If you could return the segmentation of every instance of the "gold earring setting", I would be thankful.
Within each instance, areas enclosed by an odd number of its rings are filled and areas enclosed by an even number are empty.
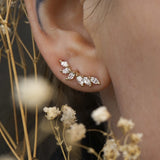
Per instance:
[[[76,79],[76,80],[80,86],[83,86],[81,87],[85,86],[85,85],[90,87],[94,85],[100,85],[100,81],[98,80],[99,79],[93,76],[86,76],[82,75],[77,71],[73,71],[68,62],[63,60],[59,60],[60,64],[63,68],[64,69],[60,70],[61,73],[65,75],[66,75],[68,76],[64,79],[68,80],[72,80]]]

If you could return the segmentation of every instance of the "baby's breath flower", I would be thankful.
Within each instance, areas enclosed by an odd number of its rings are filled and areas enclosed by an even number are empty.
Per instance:
[[[108,111],[106,106],[102,106],[94,110],[91,114],[92,119],[96,122],[97,126],[98,125],[103,122],[107,121],[111,116],[109,112]]]
[[[103,149],[104,155],[103,156],[104,160],[116,160],[120,155],[118,148],[118,144],[116,143],[115,139],[111,139],[107,140],[106,144],[105,144]]]
[[[12,0],[11,5],[11,7],[15,7],[18,2],[18,0]]]
[[[74,124],[76,121],[76,115],[75,117],[76,113],[71,107],[67,105],[63,105],[61,111],[63,112],[61,120],[65,126],[66,127],[70,127],[70,125]]]
[[[79,124],[75,123],[76,124],[71,125],[69,129],[66,130],[66,138],[69,144],[70,143],[71,144],[79,141],[83,138],[85,137],[86,129],[84,125],[83,124]]]
[[[51,100],[53,93],[52,87],[51,86],[48,81],[41,77],[38,77],[36,80],[35,77],[30,77],[26,79],[21,79],[19,83],[20,90],[20,94],[22,102],[22,103],[27,105],[28,109],[33,110],[34,110],[36,105],[39,107],[41,107],[45,104]],[[17,97],[17,102],[18,100],[18,95]]]
[[[132,129],[133,129],[133,128],[135,124],[131,121],[133,120],[124,119],[126,118],[121,117],[118,122],[117,125],[119,128],[122,128],[125,134],[128,132]]]
[[[1,33],[2,32],[5,36],[6,32],[5,27],[2,23],[0,26]],[[11,30],[8,26],[7,28],[7,29],[10,34]]]
[[[141,153],[139,146],[135,144],[127,144],[125,145],[120,147],[120,149],[123,154],[123,156],[124,160],[137,160],[139,157]]]
[[[6,155],[2,155],[0,156],[0,160],[16,160],[16,158],[8,154]]]
[[[59,112],[59,108],[53,107],[45,107],[44,106],[43,111],[47,114],[45,115],[48,120],[52,120],[56,118],[61,112],[60,110]]]
[[[138,144],[142,139],[143,135],[142,133],[133,133],[132,135],[131,133],[130,139],[131,137],[131,142],[134,143]]]

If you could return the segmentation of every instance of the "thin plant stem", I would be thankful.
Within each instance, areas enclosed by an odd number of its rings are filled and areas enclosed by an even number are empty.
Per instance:
[[[105,136],[107,136],[110,135],[105,132],[101,130],[97,129],[88,129],[87,132],[97,132],[103,134]]]
[[[62,134],[64,143],[68,154],[67,158],[68,156],[68,160],[69,160],[70,155],[70,151],[68,151],[69,146],[68,145],[66,141],[65,134],[65,125],[63,128]]]
[[[17,31],[16,33],[17,29],[17,27],[19,22],[20,16],[18,12],[18,15],[16,19],[16,22],[14,24],[14,30],[13,35],[11,41],[11,43],[12,45],[16,36]]]
[[[13,148],[10,144],[2,130],[0,128],[0,132],[4,140],[10,149],[13,154],[17,159],[17,160],[21,160],[19,156],[17,154]]]
[[[7,8],[6,6],[7,10],[6,17],[5,16],[5,21],[8,21],[10,10],[11,6],[10,8],[11,4],[11,0],[7,0],[7,4],[6,2],[7,6]]]
[[[10,79],[11,93],[12,101],[13,109],[14,121],[15,129],[16,143],[19,144],[19,137],[18,130],[17,115],[16,109],[15,98],[14,93],[13,80],[11,66],[10,57],[8,52],[7,51],[8,63],[9,73]]]
[[[34,140],[34,144],[33,157],[36,158],[37,146],[38,132],[38,107],[36,104],[35,117],[35,131]],[[37,71],[37,67],[36,54],[35,44],[33,39],[33,35],[31,34],[32,39],[32,43],[33,49],[34,59],[33,64],[34,66],[35,80],[37,80],[37,75],[38,75]]]
[[[21,5],[24,12],[26,16],[27,17],[28,17],[27,12],[23,3],[22,0],[20,0]]]
[[[36,105],[35,116],[35,130],[34,143],[33,157],[34,158],[36,158],[37,146],[38,132],[38,108]]]
[[[130,135],[131,134],[127,134],[125,137],[124,141],[124,145],[126,145],[129,137]]]
[[[98,159],[96,160],[100,160],[101,156],[102,151],[103,153],[103,148],[102,148],[98,155]]]
[[[26,52],[32,61],[33,63],[34,61],[34,60],[32,56],[22,41],[18,34],[16,34],[16,36],[18,40],[23,47]]]
[[[54,135],[55,135],[55,137],[61,149],[64,159],[67,160],[67,158],[64,150],[62,144],[62,139],[61,141],[59,130],[57,130],[58,134],[59,135],[57,135],[53,126],[52,120],[51,122],[50,120],[50,125]]]
[[[12,65],[14,76],[16,87],[17,91],[17,95],[19,103],[20,110],[22,119],[22,121],[24,132],[26,143],[28,156],[28,160],[32,160],[31,150],[30,145],[28,134],[26,122],[24,114],[23,106],[20,95],[19,83],[17,73],[16,67],[15,63],[12,49],[11,44],[11,43],[8,31],[7,24],[8,23],[4,23],[4,24],[6,35],[7,40],[10,54]]]
[[[0,128],[5,134],[12,145],[15,150],[17,147],[17,146],[12,138],[6,129],[0,121]]]
[[[16,141],[18,145],[19,139],[18,132],[18,128],[17,117],[16,112],[15,101],[14,97],[13,84],[13,80],[11,68],[11,64],[9,55],[7,45],[4,39],[4,37],[2,33],[2,31],[0,31],[1,36],[3,44],[5,48],[7,56],[8,62],[9,71],[10,79],[11,91],[12,97],[13,111],[14,116],[15,128]]]
[[[93,148],[85,146],[81,144],[76,144],[78,143],[74,144],[73,145],[81,148],[86,150],[90,153],[91,153],[98,158],[100,159],[98,160],[102,160],[101,156],[100,158],[99,155]]]

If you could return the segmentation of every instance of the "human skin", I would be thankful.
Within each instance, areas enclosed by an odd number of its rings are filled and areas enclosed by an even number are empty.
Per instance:
[[[142,144],[141,142],[142,154],[141,160],[155,160],[160,159],[160,154],[159,150],[160,146],[160,123],[159,125],[160,117],[160,53],[160,47],[159,43],[160,37],[160,22],[158,19],[160,12],[159,8],[160,4],[160,0],[136,0],[132,1],[124,0],[113,1],[112,7],[110,11],[103,21],[101,27],[97,26],[99,19],[94,19],[95,15],[91,16],[91,21],[87,23],[96,43],[100,51],[101,55],[104,60],[109,72],[110,77],[112,81],[117,101],[118,107],[122,116],[133,120],[136,124],[135,129],[136,132],[141,132],[144,134]],[[96,10],[97,16],[103,17],[104,6],[103,1],[100,6]],[[105,103],[107,93],[106,88],[102,94]],[[99,28],[98,31],[94,32],[95,27]],[[93,2],[88,0],[88,5]],[[106,102],[107,105],[110,102]]]
[[[84,16],[83,19],[85,30],[78,30],[88,41],[93,42],[96,49],[96,55],[106,70],[106,72],[102,72],[103,67],[96,65],[98,71],[97,75],[101,77],[105,76],[108,78],[102,78],[102,87],[96,88],[96,91],[102,90],[101,93],[104,103],[108,106],[109,110],[113,110],[110,105],[113,97],[111,95],[112,89],[108,91],[107,87],[109,79],[111,80],[115,94],[115,99],[118,106],[114,105],[119,112],[116,111],[116,116],[122,116],[131,119],[136,123],[134,132],[141,132],[144,134],[142,144],[141,142],[142,154],[141,160],[156,160],[160,159],[160,154],[159,150],[160,146],[160,125],[159,127],[160,115],[159,109],[160,103],[160,62],[160,47],[159,43],[160,37],[160,23],[159,19],[160,15],[160,0],[114,0],[108,1],[102,0],[92,14],[92,10],[96,7],[97,0],[86,0],[83,5]],[[58,71],[57,65],[53,66],[53,64],[56,64],[55,59],[58,54],[53,55],[51,53],[47,55],[50,51],[48,48],[45,52],[41,43],[41,33],[34,29],[35,21],[34,23],[30,15],[30,20],[35,38],[44,57],[52,70],[60,80],[64,81]],[[81,71],[83,72],[87,69],[88,73],[92,71],[92,67],[88,67],[88,60],[85,56],[86,62],[74,55],[77,59],[71,58],[70,63],[77,68],[81,67]],[[75,83],[64,82],[69,86],[78,90],[91,92],[95,90],[91,88],[81,88]],[[68,25],[65,21],[53,21],[53,25],[56,22],[60,25],[66,24],[63,29],[69,27],[69,29],[75,29],[73,25]],[[88,53],[88,48],[81,43],[81,48],[83,51]],[[53,34],[58,40],[59,36],[56,32],[48,31],[49,35]],[[47,41],[42,37],[45,47],[51,40],[46,37]],[[29,7],[31,0],[25,1],[28,7],[28,11],[30,11]],[[85,67],[78,65],[77,61],[82,62]],[[77,16],[75,20],[79,20]],[[50,65],[51,62],[55,62],[54,63]],[[104,86],[103,83],[107,83]]]

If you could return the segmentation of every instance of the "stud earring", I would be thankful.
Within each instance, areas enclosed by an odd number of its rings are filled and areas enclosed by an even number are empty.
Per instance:
[[[67,76],[65,79],[68,80],[73,80],[75,79],[78,83],[79,85],[83,87],[84,86],[86,85],[87,86],[91,87],[93,85],[99,85],[101,84],[99,80],[97,80],[99,79],[93,76],[85,76],[80,74],[79,71],[73,71],[71,67],[68,62],[63,60],[59,60],[60,64],[63,68],[64,69],[60,70],[61,73]]]

